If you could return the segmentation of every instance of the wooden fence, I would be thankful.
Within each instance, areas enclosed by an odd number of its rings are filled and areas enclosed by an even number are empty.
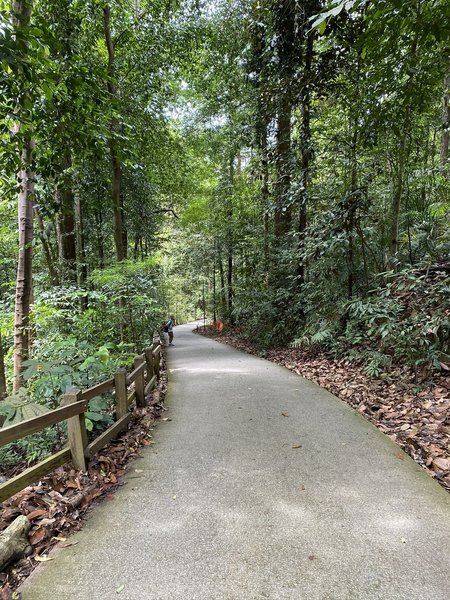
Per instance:
[[[128,375],[125,368],[118,369],[114,377],[85,390],[73,389],[64,395],[60,407],[37,417],[25,420],[15,425],[0,429],[0,447],[59,423],[67,420],[68,436],[68,446],[0,485],[0,502],[2,502],[59,466],[71,461],[75,468],[85,471],[88,460],[92,457],[122,430],[126,428],[132,417],[130,406],[135,401],[137,407],[144,407],[146,395],[155,387],[160,375],[161,346],[159,341],[154,341],[152,347],[146,349],[143,354],[135,357],[132,371]],[[98,437],[89,444],[88,440],[84,414],[88,409],[89,400],[113,389],[116,421]],[[134,389],[129,393],[129,387],[134,383]]]

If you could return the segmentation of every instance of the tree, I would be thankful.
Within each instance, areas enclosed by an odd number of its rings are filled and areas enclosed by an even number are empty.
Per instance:
[[[20,167],[17,178],[19,186],[18,201],[18,210],[19,254],[17,271],[14,332],[14,390],[19,389],[23,384],[22,374],[24,361],[28,358],[29,342],[29,321],[32,290],[33,220],[33,211],[35,176],[32,168],[34,144],[33,133],[30,116],[30,99],[25,81],[23,81],[19,97],[17,99],[16,117],[18,122],[15,127],[15,134],[18,140],[18,146],[20,157]],[[27,30],[30,24],[32,11],[32,0],[15,0],[12,6],[16,40],[22,54],[22,59],[26,59],[28,47]]]

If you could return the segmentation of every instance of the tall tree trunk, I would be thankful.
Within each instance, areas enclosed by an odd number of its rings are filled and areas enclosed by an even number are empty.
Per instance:
[[[450,125],[450,73],[447,73],[444,82],[443,108],[442,131],[440,158],[441,169],[443,173],[450,173],[449,156],[449,147]]]
[[[220,278],[221,286],[220,290],[221,306],[221,315],[223,319],[226,314],[226,301],[225,280],[225,276],[222,259],[222,256],[219,249],[218,261]]]
[[[233,314],[233,302],[234,292],[233,287],[234,283],[233,262],[234,243],[233,242],[233,204],[234,182],[234,156],[230,157],[229,172],[229,182],[230,180],[227,214],[227,289],[228,311],[228,320],[230,324],[233,324],[234,319]]]
[[[212,285],[213,291],[212,289],[213,299],[213,320],[215,324],[217,321],[216,299],[216,252],[214,252],[213,264],[212,281]]]
[[[119,129],[119,123],[117,118],[113,117],[110,122],[110,138],[109,143],[112,171],[112,202],[113,216],[114,238],[116,253],[116,258],[118,262],[122,261],[125,257],[124,244],[124,237],[122,219],[121,186],[122,172],[118,146],[116,137]],[[109,5],[106,5],[103,10],[104,32],[105,39],[108,55],[108,73],[107,88],[112,101],[116,100],[117,94],[117,87],[115,83],[114,73],[115,67],[115,51],[114,44],[112,39],[110,21],[111,17],[111,10]]]
[[[126,260],[128,256],[128,234],[127,225],[125,217],[125,211],[124,194],[121,188],[120,195],[120,208],[122,228],[122,239],[123,251],[124,259]]]
[[[60,285],[59,275],[56,267],[54,258],[47,234],[45,228],[43,220],[38,207],[34,208],[34,214],[36,218],[38,224],[39,234],[39,238],[41,241],[49,273],[50,280],[52,285],[56,286]]]
[[[269,212],[268,214],[270,193],[269,192],[269,170],[268,147],[267,133],[268,125],[266,121],[263,126],[263,130],[261,133],[261,166],[262,172],[261,195],[261,201],[264,218],[264,268],[267,273],[269,266],[269,238],[270,234],[269,229]]]
[[[117,135],[119,132],[119,123],[117,118],[113,117],[110,122],[110,138],[109,142],[112,170],[112,200],[113,218],[114,238],[117,263],[126,259],[126,248],[127,240],[126,233],[123,226],[123,197],[121,192],[122,174],[122,170],[117,139]],[[103,10],[104,24],[104,33],[108,56],[108,75],[107,86],[112,103],[117,99],[117,86],[115,82],[115,48],[111,33],[111,10],[109,5],[106,5]],[[129,331],[127,316],[128,310],[126,298],[122,295],[119,298],[119,309],[121,316],[121,341],[128,341]]]
[[[398,252],[398,243],[401,201],[404,189],[405,170],[408,152],[408,141],[410,133],[411,115],[410,107],[407,107],[403,124],[403,128],[399,142],[397,156],[398,156],[397,169],[395,174],[390,217],[390,252],[391,260],[395,265]]]
[[[412,115],[412,109],[409,98],[413,95],[415,82],[414,78],[418,38],[422,27],[421,20],[421,16],[422,0],[417,0],[416,5],[416,21],[413,38],[411,42],[409,53],[410,67],[410,74],[406,83],[405,94],[407,104],[405,109],[401,133],[398,145],[398,156],[397,171],[395,175],[391,209],[390,240],[390,256],[391,262],[396,269],[397,266],[397,257],[399,246],[399,227],[401,202],[404,190],[405,172],[409,154],[409,144]]]
[[[0,329],[0,402],[4,400],[6,396],[6,392],[7,388],[6,383],[5,364],[4,359],[4,354],[1,333]],[[1,427],[2,418],[0,415],[0,425]]]
[[[79,189],[77,184],[77,188],[74,195],[75,207],[75,220],[76,242],[76,246],[77,258],[76,262],[77,268],[77,279],[78,285],[83,289],[87,280],[87,259],[85,247],[85,242],[81,198]],[[88,296],[82,296],[80,300],[81,308],[84,312],[87,308],[88,302]]]
[[[21,166],[18,176],[19,188],[18,199],[18,215],[19,249],[16,285],[14,331],[14,391],[18,390],[23,384],[22,373],[24,369],[23,362],[28,358],[29,342],[29,322],[32,287],[32,270],[33,214],[35,176],[32,170],[32,163],[34,144],[31,127],[26,133],[22,142],[20,155],[21,159]],[[12,5],[14,14],[14,24],[17,30],[24,29],[30,25],[32,10],[32,0],[15,0]],[[22,107],[28,103],[27,91],[24,91],[18,103],[19,121],[27,118],[26,112]],[[20,137],[20,125],[17,129],[17,136]]]
[[[348,265],[347,290],[347,296],[349,300],[353,298],[354,278],[354,239],[356,214],[357,192],[357,155],[358,127],[357,118],[355,118],[350,153],[351,172],[350,191],[347,202],[346,211],[346,228],[348,243],[347,261]]]
[[[63,174],[63,180],[62,189],[57,191],[60,212],[58,220],[59,230],[59,236],[62,279],[75,284],[77,278],[77,257],[76,244],[75,221],[75,203],[71,180]],[[62,174],[71,167],[71,160],[67,157],[63,159],[62,168]]]
[[[275,237],[279,240],[290,230],[292,218],[292,211],[290,194],[291,188],[292,156],[291,140],[292,126],[292,114],[294,102],[293,86],[295,82],[294,77],[296,66],[301,60],[302,49],[297,36],[297,28],[300,4],[295,0],[273,0],[270,4],[274,28],[276,36],[274,37],[278,59],[277,69],[279,74],[277,101],[277,125],[275,159],[274,201],[275,205],[274,224]]]
[[[291,124],[292,106],[290,96],[286,89],[281,88],[278,108],[277,127],[276,150],[275,164],[276,168],[276,179],[274,187],[275,202],[274,229],[275,236],[279,238],[285,235],[289,230],[292,218],[291,202],[289,197],[291,180]]]
[[[22,374],[24,361],[28,359],[29,341],[29,322],[32,287],[32,269],[33,215],[34,186],[35,176],[31,169],[33,146],[33,140],[25,140],[22,156],[23,167],[19,173],[20,191],[18,195],[18,218],[19,240],[19,252],[16,285],[14,332],[14,392],[23,386]]]
[[[306,45],[304,55],[304,82],[301,105],[302,113],[302,120],[300,136],[301,142],[301,175],[300,180],[301,188],[300,192],[299,229],[299,262],[298,267],[299,285],[303,286],[305,279],[305,238],[307,223],[308,196],[310,179],[310,166],[312,154],[311,113],[311,93],[312,79],[313,75],[312,70],[314,43],[314,32],[306,32]]]
[[[95,215],[97,236],[97,248],[98,252],[99,264],[100,269],[104,269],[105,265],[104,254],[104,248],[103,225],[103,215],[100,207],[99,209],[95,211]]]

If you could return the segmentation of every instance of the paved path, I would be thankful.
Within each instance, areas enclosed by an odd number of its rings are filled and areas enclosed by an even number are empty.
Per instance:
[[[191,333],[190,325],[175,328],[175,346],[169,349],[170,382],[168,400],[170,421],[159,423],[154,433],[155,445],[131,466],[127,484],[109,501],[97,508],[83,530],[75,535],[77,545],[56,552],[54,561],[42,565],[24,588],[24,600],[377,600],[449,600],[450,524],[450,497],[387,438],[341,401],[290,371]]]

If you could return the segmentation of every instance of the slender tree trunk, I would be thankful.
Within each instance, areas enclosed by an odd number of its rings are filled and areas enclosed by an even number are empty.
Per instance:
[[[77,261],[76,259],[77,271],[77,281],[80,288],[84,288],[87,280],[87,258],[86,254],[85,243],[83,219],[83,215],[80,192],[77,184],[77,187],[74,197],[75,205],[75,221],[76,243]],[[80,302],[82,311],[86,311],[88,304],[88,298],[87,295],[81,297]]]
[[[289,196],[291,180],[291,124],[292,106],[290,96],[285,89],[281,89],[280,94],[278,110],[278,119],[275,166],[276,166],[276,179],[274,187],[275,203],[276,201],[274,220],[274,231],[276,238],[282,237],[289,231],[292,218],[292,210]]]
[[[117,262],[124,260],[125,256],[123,240],[122,219],[122,212],[120,204],[121,167],[117,152],[117,144],[112,140],[110,143],[110,148],[112,164],[112,197],[113,215],[114,237],[116,252],[116,256]],[[111,128],[113,131],[117,129],[116,124],[117,122],[114,118]]]
[[[36,207],[34,210],[34,214],[38,223],[39,235],[42,245],[49,273],[50,280],[52,285],[56,286],[60,285],[59,275],[56,267],[55,262],[42,217],[40,213],[39,208]]]
[[[104,248],[103,225],[103,215],[101,209],[95,211],[95,215],[97,236],[97,248],[98,252],[99,264],[100,269],[104,269],[105,265],[104,254]]]
[[[226,302],[225,281],[225,277],[222,259],[221,253],[219,252],[218,260],[219,270],[221,285],[220,293],[221,301],[221,308],[222,318],[224,318],[226,314]]]
[[[66,280],[73,283],[77,280],[77,257],[76,244],[75,221],[75,206],[74,193],[72,188],[72,184],[67,177],[64,177],[63,189],[57,191],[58,200],[60,211],[58,222],[59,222],[60,251],[62,280]],[[63,173],[71,167],[71,160],[67,157],[63,159],[62,168]]]
[[[121,214],[122,232],[122,239],[124,259],[126,260],[128,256],[128,234],[127,225],[125,217],[125,211],[124,194],[121,188],[120,197],[120,210]]]
[[[268,125],[267,120],[262,118],[261,132],[260,137],[261,168],[262,172],[261,191],[261,202],[264,219],[264,240],[263,244],[264,252],[264,268],[267,273],[269,267],[269,216],[268,212],[270,195],[269,190],[269,170],[268,147],[268,142],[267,138],[268,134]]]
[[[75,217],[77,256],[78,273],[77,274],[78,283],[81,287],[85,285],[87,278],[87,259],[86,255],[84,231],[82,205],[78,191],[75,195]]]
[[[22,375],[23,363],[28,357],[29,320],[32,289],[32,258],[33,224],[34,174],[31,170],[33,144],[33,140],[26,140],[22,153],[22,159],[23,167],[19,173],[20,191],[18,197],[19,252],[16,285],[14,336],[14,390],[17,391],[23,384]]]
[[[4,354],[1,333],[0,329],[0,402],[4,400],[6,396],[6,392],[7,388],[6,383],[5,364],[4,359]],[[2,422],[2,418],[0,415],[0,427]]]
[[[347,227],[348,250],[347,259],[348,266],[347,295],[348,299],[352,299],[354,290],[354,239],[356,214],[357,192],[357,178],[358,174],[357,165],[358,122],[356,116],[353,125],[353,133],[351,142],[350,157],[351,169],[350,188],[350,192],[346,209],[347,213]]]
[[[449,147],[450,125],[450,73],[447,73],[444,83],[443,108],[443,119],[442,127],[443,125],[442,133],[440,157],[441,171],[450,173],[449,156]]]
[[[278,58],[277,127],[276,138],[275,163],[274,202],[275,206],[274,223],[274,231],[278,244],[290,229],[292,218],[292,204],[290,194],[291,189],[292,159],[292,146],[291,142],[292,126],[292,115],[294,100],[293,86],[295,81],[294,77],[298,64],[302,62],[302,46],[298,37],[298,28],[300,12],[306,8],[301,3],[294,0],[272,0],[270,4],[275,34],[274,41]]]
[[[109,143],[112,171],[112,200],[113,216],[114,238],[116,253],[116,258],[118,262],[124,260],[125,256],[122,217],[121,186],[122,172],[118,146],[116,137],[119,129],[119,122],[115,117],[110,120],[110,138]],[[110,28],[111,11],[110,6],[106,5],[103,10],[104,32],[105,39],[108,55],[108,74],[107,87],[112,102],[117,98],[117,87],[114,81],[115,59],[115,50]]]
[[[399,141],[398,150],[398,157],[397,170],[395,175],[390,218],[390,251],[391,259],[395,263],[398,252],[398,243],[401,201],[404,189],[405,168],[407,160],[408,146],[408,142],[410,131],[410,110],[407,106],[403,127],[403,130]]]
[[[418,161],[421,158],[420,153],[422,146],[424,151],[423,158],[423,164],[425,169],[427,169],[429,165],[430,153],[430,133],[429,128],[426,128],[425,133],[425,139],[424,143],[420,140],[417,155],[418,153]],[[421,187],[421,195],[422,205],[425,206],[428,189],[426,181],[424,181]]]
[[[233,324],[234,319],[233,314],[233,300],[234,294],[233,287],[234,283],[233,262],[234,258],[233,254],[234,250],[233,235],[233,203],[234,181],[234,157],[231,157],[229,167],[229,176],[230,184],[227,214],[227,288],[228,310],[228,320],[230,324]]]
[[[301,140],[301,179],[299,222],[299,263],[298,267],[299,285],[303,286],[305,279],[305,239],[307,223],[307,218],[308,198],[310,178],[310,165],[312,154],[311,113],[311,100],[312,70],[314,43],[314,35],[311,31],[306,34],[306,44],[304,56],[304,73],[305,83],[302,95],[302,111]]]
[[[22,373],[24,368],[22,363],[28,358],[29,344],[29,323],[32,286],[32,275],[33,209],[35,176],[32,170],[32,164],[34,144],[31,127],[26,133],[22,143],[20,155],[21,161],[21,167],[18,176],[19,188],[18,199],[18,215],[19,249],[16,285],[14,329],[14,391],[18,390],[23,384]],[[15,0],[13,4],[14,24],[17,30],[29,27],[32,11],[32,0]],[[25,90],[18,103],[19,121],[21,114],[26,118],[26,114],[22,107],[28,102],[27,93]],[[20,125],[17,129],[17,136],[20,137]]]
[[[117,135],[120,129],[118,119],[113,117],[110,122],[110,138],[109,143],[112,168],[112,202],[113,216],[114,238],[116,253],[116,261],[120,262],[126,259],[126,247],[127,241],[126,232],[123,226],[123,197],[121,192],[122,174],[122,170],[117,139]],[[106,5],[103,10],[105,43],[107,48],[108,56],[108,75],[107,86],[112,103],[117,99],[117,86],[115,82],[115,48],[111,33],[111,28],[110,24],[111,14],[110,6]],[[119,298],[119,309],[121,316],[121,341],[127,341],[129,334],[129,323],[126,316],[129,309],[127,306],[127,300],[122,294]]]
[[[398,146],[398,156],[397,171],[395,176],[391,208],[390,241],[390,257],[394,267],[397,267],[397,257],[399,246],[399,227],[401,202],[404,189],[405,175],[405,170],[409,154],[409,143],[412,115],[412,109],[408,99],[404,114],[403,125]],[[412,95],[414,87],[414,77],[418,37],[421,30],[421,12],[422,0],[417,0],[416,5],[416,20],[414,37],[412,39],[409,53],[411,74],[406,85],[406,96]]]
[[[270,231],[269,212],[269,167],[268,144],[268,131],[271,109],[268,109],[267,100],[265,93],[265,71],[266,61],[261,58],[265,55],[266,45],[266,34],[263,22],[263,7],[258,2],[251,2],[252,20],[251,37],[250,39],[255,72],[257,76],[254,80],[257,97],[256,141],[258,146],[261,169],[261,187],[260,196],[264,227],[263,234],[263,268],[267,277],[269,270]],[[256,219],[260,218],[258,213]]]
[[[214,252],[213,267],[212,279],[213,297],[213,320],[215,324],[217,321],[216,298],[216,255]]]
[[[361,247],[363,262],[364,271],[365,291],[369,290],[369,272],[367,260],[366,246],[366,242],[363,231],[359,222],[356,222],[356,230],[359,237],[361,243]]]
[[[64,260],[63,255],[63,232],[61,224],[61,220],[57,214],[55,221],[56,243],[56,248],[58,259],[58,265],[59,279],[62,280],[63,278],[63,264]],[[59,206],[59,200],[58,195],[59,194],[55,193],[55,204]]]

